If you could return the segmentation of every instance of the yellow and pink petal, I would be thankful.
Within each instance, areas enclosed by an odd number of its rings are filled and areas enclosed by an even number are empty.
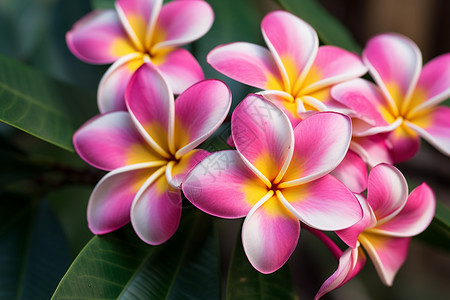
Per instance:
[[[78,154],[88,163],[97,168],[109,171],[115,169],[129,165],[146,162],[153,162],[159,165],[163,158],[151,148],[137,130],[130,116],[127,112],[113,112],[108,114],[100,115],[90,120],[75,133],[73,139],[74,146]]]
[[[195,149],[183,155],[178,161],[173,161],[173,163],[169,163],[166,169],[166,178],[170,185],[175,188],[181,189],[181,186],[185,178],[194,167],[206,157],[210,154],[209,152],[201,149]]]
[[[387,137],[387,142],[389,146],[390,150],[390,154],[394,163],[399,163],[407,160],[411,158],[418,152],[420,145],[420,138],[417,131],[421,130],[414,126],[411,122],[403,122],[401,125],[391,132]],[[422,133],[424,136],[428,136],[423,130]],[[415,130],[411,129],[414,128]]]

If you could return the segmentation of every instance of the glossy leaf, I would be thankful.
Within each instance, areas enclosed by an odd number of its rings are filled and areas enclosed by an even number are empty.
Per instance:
[[[56,218],[45,201],[35,203],[27,199],[21,198],[15,195],[7,195],[0,195],[2,209],[0,213],[0,299],[49,299],[71,261],[69,248],[63,232]]]
[[[439,201],[437,201],[436,206],[436,211],[435,216],[432,222],[428,228],[424,232],[418,236],[421,240],[426,242],[437,247],[439,247],[446,251],[450,251],[450,209],[445,205]]]
[[[317,32],[320,38],[325,44],[329,44],[344,48],[350,51],[361,52],[361,47],[356,42],[348,30],[333,16],[328,12],[315,0],[278,0],[279,4],[285,9],[301,18],[310,24]]]
[[[226,291],[226,300],[235,300],[262,299],[267,300],[274,299],[297,299],[290,272],[287,264],[272,274],[263,274],[254,269],[248,260],[244,252],[241,239],[239,235],[234,248],[228,272]]]
[[[218,299],[220,294],[219,264],[217,239],[209,223],[210,219],[196,211],[189,213],[185,208],[180,226],[176,234],[167,242],[159,246],[151,246],[143,243],[129,227],[104,236],[95,236],[83,249],[69,269],[53,295],[53,299],[70,298],[115,299]]]
[[[0,120],[21,130],[67,150],[74,151],[71,140],[74,132],[95,110],[95,99],[93,95],[52,79],[30,68],[4,56],[0,56]]]

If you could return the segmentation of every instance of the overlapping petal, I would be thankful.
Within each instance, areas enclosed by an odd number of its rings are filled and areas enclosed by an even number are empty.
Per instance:
[[[254,268],[264,274],[272,273],[280,268],[288,259],[294,250],[297,244],[300,232],[300,224],[297,218],[288,211],[280,202],[275,195],[259,206],[255,206],[248,214],[244,222],[242,230],[242,239],[245,252],[250,262]]]
[[[272,102],[280,109],[285,113],[291,123],[292,128],[294,128],[299,124],[302,119],[299,114],[304,112],[303,105],[301,99],[295,99],[289,94],[285,92],[281,91],[267,90],[269,91],[262,91],[257,93],[257,94],[261,95],[266,99]]]
[[[195,149],[184,155],[176,162],[172,165],[167,167],[166,172],[166,177],[169,183],[172,187],[180,189],[183,181],[188,173],[203,159],[209,155],[209,152],[201,149]]]
[[[224,218],[238,218],[247,215],[252,207],[268,192],[267,188],[255,174],[249,169],[235,150],[226,150],[213,153],[201,161],[189,174],[183,183],[182,188],[185,195],[194,205],[209,214]]]
[[[232,116],[232,131],[233,139],[237,149],[249,167],[256,172],[261,179],[269,186],[271,181],[282,176],[287,167],[292,156],[293,149],[293,132],[289,121],[285,114],[272,103],[266,100],[261,95],[251,94],[244,99],[236,108]]]
[[[295,149],[291,163],[283,179],[283,183],[280,186],[286,187],[311,181],[324,175],[335,169],[344,158],[347,152],[351,138],[351,123],[350,118],[341,114],[332,112],[320,112],[312,115],[303,120],[294,130],[295,142]]]
[[[249,43],[242,42],[238,42],[216,47],[208,54],[207,59],[208,63],[218,71],[233,79],[246,84],[252,86],[262,89],[271,90],[284,90],[283,78],[273,57],[269,50],[261,46]]]
[[[228,87],[222,82],[218,80],[206,80],[198,83],[189,88],[182,94],[177,99],[175,103],[175,134],[174,139],[175,149],[179,149],[176,153],[176,157],[180,157],[200,144],[218,128],[226,117],[228,113],[231,103],[231,93]]]
[[[182,206],[181,191],[173,188],[168,183],[163,172],[159,177],[155,178],[149,185],[145,184],[139,191],[134,200],[130,212],[132,225],[138,236],[145,242],[152,245],[157,245],[166,241],[174,234],[178,227],[180,221]]]
[[[158,166],[161,162],[162,157],[149,147],[146,142],[137,130],[129,114],[125,112],[115,112],[99,116],[84,124],[74,135],[73,140],[74,146],[77,152],[83,159],[94,167],[105,170],[113,170],[128,165],[145,162],[153,162]]]
[[[366,189],[367,185],[367,168],[366,164],[359,155],[354,152],[349,150],[343,160],[330,174],[334,176],[348,187],[352,192],[356,193],[360,193]]]
[[[371,167],[373,167],[381,163],[393,164],[393,160],[391,156],[390,148],[387,143],[387,138],[385,133],[364,137],[353,137],[349,148],[356,153]]]
[[[361,206],[352,192],[339,181],[331,175],[326,175],[309,183],[278,190],[277,195],[283,200],[283,204],[298,218],[303,222],[312,227],[321,230],[338,230],[346,228],[353,225],[361,219],[363,215]]]
[[[420,138],[416,131],[421,131],[411,123],[404,122],[401,126],[398,127],[388,135],[387,139],[390,149],[390,154],[394,163],[397,163],[405,161],[411,158],[418,152],[420,145]],[[428,135],[422,131],[424,136]],[[413,126],[415,130],[411,129]]]
[[[68,46],[72,53],[80,59],[86,62],[96,64],[104,64],[113,62],[122,56],[136,51],[133,45],[130,41],[120,22],[119,18],[114,10],[102,10],[100,11],[95,11],[87,15],[77,22],[73,27],[66,35],[66,41]]]
[[[144,183],[157,169],[157,167],[152,167],[145,163],[143,164],[128,166],[117,169],[109,173],[97,184],[90,197],[87,213],[88,224],[91,231],[95,234],[104,234],[115,230],[127,224],[130,220],[130,209],[134,198],[139,189]]]
[[[157,51],[162,48],[180,46],[196,40],[205,34],[211,28],[214,18],[214,14],[212,9],[206,1],[198,0],[185,0],[183,1],[173,1],[166,4],[162,7],[155,29],[152,41],[153,46],[152,51]]]

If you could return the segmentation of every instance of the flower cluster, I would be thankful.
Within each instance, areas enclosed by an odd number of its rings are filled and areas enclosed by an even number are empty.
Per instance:
[[[273,273],[286,263],[298,243],[301,227],[321,235],[323,231],[334,231],[349,248],[339,252],[339,268],[321,287],[316,298],[342,285],[358,273],[366,259],[363,248],[372,260],[383,282],[389,286],[405,259],[410,238],[426,229],[434,214],[435,200],[432,190],[424,183],[409,193],[405,178],[392,164],[409,159],[418,151],[420,135],[446,155],[450,155],[450,108],[437,106],[450,95],[450,54],[442,55],[422,67],[420,51],[412,41],[397,34],[383,34],[370,39],[361,56],[333,46],[320,46],[314,28],[286,11],[272,11],[262,21],[261,28],[267,47],[241,42],[218,46],[209,53],[207,60],[212,67],[231,78],[262,90],[243,99],[232,113],[230,142],[235,150],[225,150],[212,153],[196,148],[221,125],[230,110],[231,94],[225,83],[213,79],[203,80],[203,73],[197,61],[187,50],[179,47],[205,35],[214,20],[212,10],[204,0],[178,0],[162,5],[162,0],[116,0],[115,10],[96,11],[81,19],[66,36],[69,47],[78,58],[91,63],[113,63],[100,82],[98,96],[99,115],[88,122],[75,133],[73,140],[77,152],[89,164],[109,172],[95,187],[88,205],[88,222],[93,234],[104,234],[115,230],[130,222],[141,240],[154,245],[166,242],[177,229],[182,211],[181,192],[196,207],[209,214],[223,218],[245,218],[242,230],[242,243],[250,263],[261,273]],[[368,71],[374,82],[361,78]]]

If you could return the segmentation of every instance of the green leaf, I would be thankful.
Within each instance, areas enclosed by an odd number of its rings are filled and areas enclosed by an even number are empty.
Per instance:
[[[99,299],[218,299],[220,295],[218,248],[217,239],[209,223],[211,219],[196,211],[188,213],[185,208],[180,226],[176,234],[167,242],[159,246],[151,246],[143,243],[129,227],[104,236],[96,236],[85,247],[69,269],[53,295],[53,299],[82,298]]]
[[[239,235],[234,248],[228,272],[228,276],[226,290],[226,300],[247,300],[252,299],[256,300],[261,299],[267,300],[286,299],[297,299],[290,272],[287,264],[272,274],[263,274],[254,269],[247,259],[243,249],[241,240]]]
[[[446,251],[450,251],[450,209],[438,200],[436,206],[436,211],[435,216],[432,222],[428,228],[424,232],[418,236],[421,240],[440,248]]]
[[[49,299],[71,261],[70,252],[64,234],[45,200],[38,203],[13,195],[1,194],[2,209],[0,212],[0,299]]]
[[[285,9],[298,16],[311,25],[317,32],[321,40],[326,44],[334,45],[357,53],[361,52],[361,47],[356,42],[348,30],[333,16],[327,11],[315,0],[278,0],[279,4]]]
[[[91,3],[92,9],[112,9],[114,8],[114,4],[115,0],[91,0]]]
[[[69,151],[73,151],[72,136],[75,131],[95,110],[96,101],[94,95],[82,91],[63,83],[59,82],[4,56],[0,55],[0,120],[35,136]]]

